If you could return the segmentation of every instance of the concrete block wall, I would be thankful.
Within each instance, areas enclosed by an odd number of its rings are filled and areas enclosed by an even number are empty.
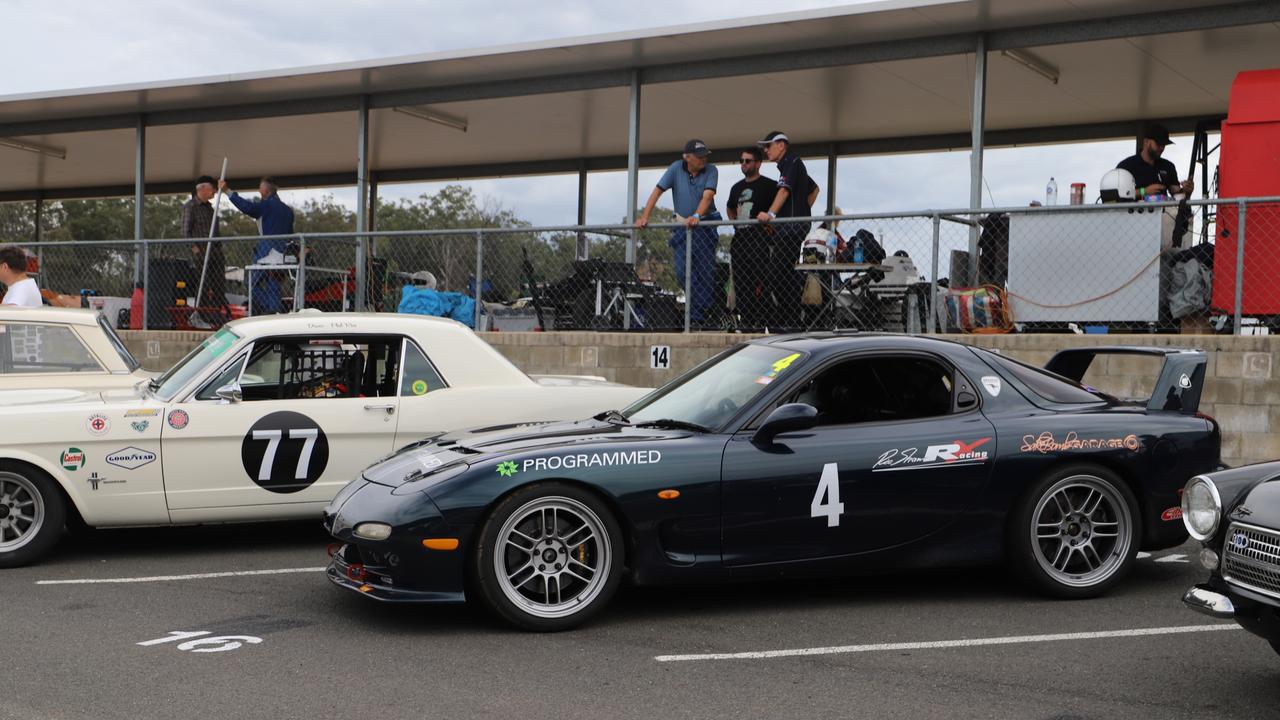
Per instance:
[[[1217,418],[1223,428],[1223,461],[1232,466],[1280,458],[1280,336],[1078,335],[1045,335],[987,335],[949,336],[955,340],[994,349],[1031,364],[1042,365],[1059,349],[1092,345],[1130,344],[1198,348],[1210,352],[1201,410]],[[665,334],[568,332],[530,333],[481,333],[481,337],[528,374],[595,374],[616,382],[647,387],[662,385],[726,348],[756,336],[725,333]],[[1084,378],[1087,384],[1120,397],[1149,396],[1159,369],[1159,360],[1130,357],[1101,358]],[[126,344],[147,369],[166,370],[206,336],[203,332],[121,331]],[[670,369],[650,370],[650,349],[654,346],[670,347]]]

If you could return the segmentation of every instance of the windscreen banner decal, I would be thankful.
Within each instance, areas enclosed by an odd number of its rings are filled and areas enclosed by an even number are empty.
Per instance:
[[[1123,437],[1099,438],[1089,438],[1081,439],[1075,431],[1068,431],[1060,441],[1052,431],[1045,431],[1038,435],[1025,435],[1022,440],[1021,452],[1034,452],[1042,454],[1053,452],[1092,450],[1122,449],[1136,452],[1141,449],[1141,442],[1135,434],[1129,434]]]
[[[989,460],[989,451],[979,449],[993,438],[985,437],[972,441],[956,440],[949,443],[930,445],[923,448],[919,447],[897,448],[884,451],[872,467],[873,472],[915,469],[924,469],[966,466],[985,463]]]

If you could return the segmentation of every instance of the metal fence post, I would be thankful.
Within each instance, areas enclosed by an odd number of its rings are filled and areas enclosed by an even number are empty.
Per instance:
[[[1242,311],[1244,258],[1246,235],[1246,219],[1247,203],[1242,198],[1238,203],[1237,251],[1236,256],[1234,306],[1234,329],[1236,335],[1242,335]]]
[[[483,274],[483,241],[484,237],[483,232],[478,230],[476,233],[476,261],[475,284],[475,298],[476,304],[474,316],[474,328],[478,333],[481,329],[481,319],[483,306],[482,302],[483,290],[482,292]]]
[[[305,279],[306,257],[306,242],[305,235],[299,234],[297,236],[299,245],[298,252],[298,268],[295,285],[294,311],[305,309],[305,298],[306,290]]]
[[[940,249],[940,224],[941,220],[939,215],[935,214],[932,217],[932,238],[931,261],[931,271],[929,287],[929,295],[927,304],[928,314],[926,326],[928,334],[935,334],[937,319],[936,305],[938,290],[939,257]]]
[[[142,310],[141,329],[145,331],[149,329],[149,293],[150,289],[149,276],[149,245],[145,240],[141,244],[142,263]]]
[[[686,247],[685,250],[685,269],[684,286],[686,298],[684,313],[684,332],[687,333],[691,331],[691,308],[693,300],[692,291],[692,286],[693,231],[691,227],[686,225],[685,232]]]

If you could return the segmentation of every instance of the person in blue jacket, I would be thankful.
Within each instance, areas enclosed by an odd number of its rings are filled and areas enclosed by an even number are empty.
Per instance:
[[[285,240],[266,236],[293,235],[294,211],[279,198],[277,184],[272,177],[262,177],[259,184],[260,199],[255,201],[248,200],[229,190],[226,181],[220,181],[219,186],[236,208],[258,221],[259,234],[263,236],[254,247],[253,264],[261,263],[273,250],[283,256],[286,249]],[[281,276],[278,272],[253,272],[252,303],[255,314],[279,313],[283,310],[281,286]]]

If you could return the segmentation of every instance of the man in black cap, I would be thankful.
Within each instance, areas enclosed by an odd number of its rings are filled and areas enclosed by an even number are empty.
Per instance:
[[[1162,155],[1166,146],[1172,144],[1168,131],[1163,125],[1153,123],[1146,126],[1140,152],[1120,162],[1116,167],[1132,173],[1137,190],[1136,195],[1139,200],[1151,195],[1157,195],[1167,197],[1177,194],[1189,195],[1194,190],[1194,182],[1190,179],[1180,183],[1175,166],[1170,161],[1163,159]]]
[[[636,227],[645,228],[660,196],[667,190],[671,190],[674,209],[680,221],[693,231],[692,265],[689,269],[691,284],[690,323],[701,324],[712,298],[712,287],[714,280],[715,254],[719,236],[714,227],[698,227],[700,220],[720,220],[714,201],[718,180],[718,169],[708,163],[709,150],[702,140],[692,139],[685,144],[682,159],[671,164],[664,173],[649,197],[640,217],[635,222]],[[686,228],[674,228],[669,243],[673,251],[676,275],[682,287],[685,283]]]
[[[808,199],[815,196],[815,187],[801,158],[791,150],[788,135],[775,129],[757,143],[764,151],[769,160],[776,163],[779,175],[776,194],[770,207],[759,212],[756,217],[760,222],[768,224],[775,218],[808,217],[812,215]],[[778,310],[781,326],[793,325],[797,322],[804,280],[803,275],[794,269],[802,243],[810,228],[811,223],[778,223],[775,238],[772,274],[779,279]]]
[[[222,245],[218,242],[209,242],[209,237],[217,235],[213,207],[209,200],[215,195],[215,179],[206,175],[198,178],[191,198],[183,205],[181,227],[182,237],[192,240],[190,247],[192,255],[197,287],[200,282],[200,274],[204,272],[203,296],[197,299],[196,306],[223,311],[226,306],[225,281],[225,261]],[[205,246],[209,246],[209,258],[206,266],[204,256]]]

